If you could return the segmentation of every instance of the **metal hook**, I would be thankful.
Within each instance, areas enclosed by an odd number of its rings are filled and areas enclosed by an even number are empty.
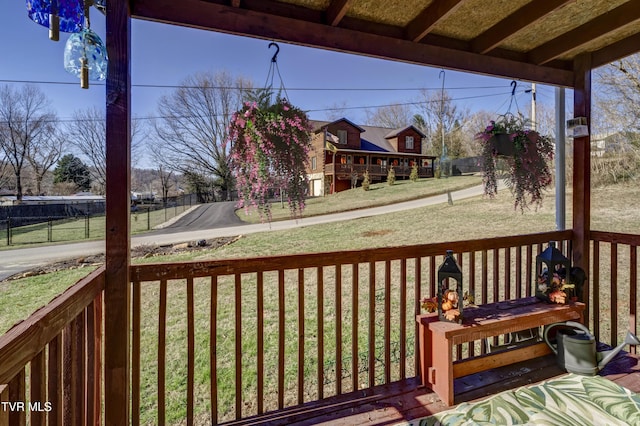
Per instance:
[[[273,63],[277,62],[277,56],[280,50],[278,44],[274,42],[271,42],[268,46],[269,50],[272,46],[275,46],[276,50],[271,60]]]
[[[511,80],[513,81],[509,84],[512,86],[512,91],[511,96],[515,96],[516,86],[517,88],[517,82],[515,80]]]

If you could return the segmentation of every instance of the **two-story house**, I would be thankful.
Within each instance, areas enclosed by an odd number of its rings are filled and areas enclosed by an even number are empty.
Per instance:
[[[310,152],[308,175],[310,182],[310,196],[318,196],[352,188],[361,184],[364,172],[368,171],[371,182],[385,181],[390,167],[393,167],[397,179],[408,179],[414,165],[418,166],[419,178],[434,177],[434,161],[436,157],[422,154],[422,140],[425,136],[420,130],[411,125],[398,129],[357,125],[345,118],[331,122],[313,121],[312,148]]]

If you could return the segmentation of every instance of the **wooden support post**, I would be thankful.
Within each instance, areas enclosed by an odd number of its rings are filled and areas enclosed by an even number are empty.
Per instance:
[[[589,271],[590,221],[590,136],[573,139],[573,226],[574,236],[573,243],[573,265]],[[578,57],[574,62],[574,117],[586,117],[590,134],[591,132],[591,56],[586,54]],[[586,317],[588,319],[588,312]]]
[[[107,197],[106,216],[106,263],[104,304],[106,321],[105,322],[105,425],[124,425],[130,423],[129,409],[130,397],[130,364],[129,360],[130,340],[130,281],[129,277],[130,255],[129,211],[130,207],[130,178],[131,98],[130,94],[131,82],[130,76],[131,28],[129,1],[123,0],[110,0],[108,13],[106,17],[106,44],[109,56],[106,90],[106,190]]]

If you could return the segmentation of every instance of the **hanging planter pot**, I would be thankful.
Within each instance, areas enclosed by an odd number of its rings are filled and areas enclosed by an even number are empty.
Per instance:
[[[511,139],[510,134],[504,133],[497,133],[492,136],[490,142],[493,146],[496,155],[501,156],[508,156],[513,157],[515,153],[515,148],[514,143]]]

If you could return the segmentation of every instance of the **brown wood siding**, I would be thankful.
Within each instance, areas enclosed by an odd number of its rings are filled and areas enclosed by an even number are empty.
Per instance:
[[[412,153],[421,154],[421,136],[416,130],[412,128],[408,128],[397,135],[395,139],[395,143],[392,143],[398,152],[408,153]],[[406,137],[408,136],[412,136],[414,140],[414,144],[413,149],[407,149],[405,145]]]
[[[340,121],[333,123],[328,126],[328,131],[337,137],[338,135],[338,130],[347,130],[347,145],[340,144],[336,144],[337,148],[350,149],[360,149],[361,147],[360,143],[361,139],[361,135],[360,130],[345,121]]]

